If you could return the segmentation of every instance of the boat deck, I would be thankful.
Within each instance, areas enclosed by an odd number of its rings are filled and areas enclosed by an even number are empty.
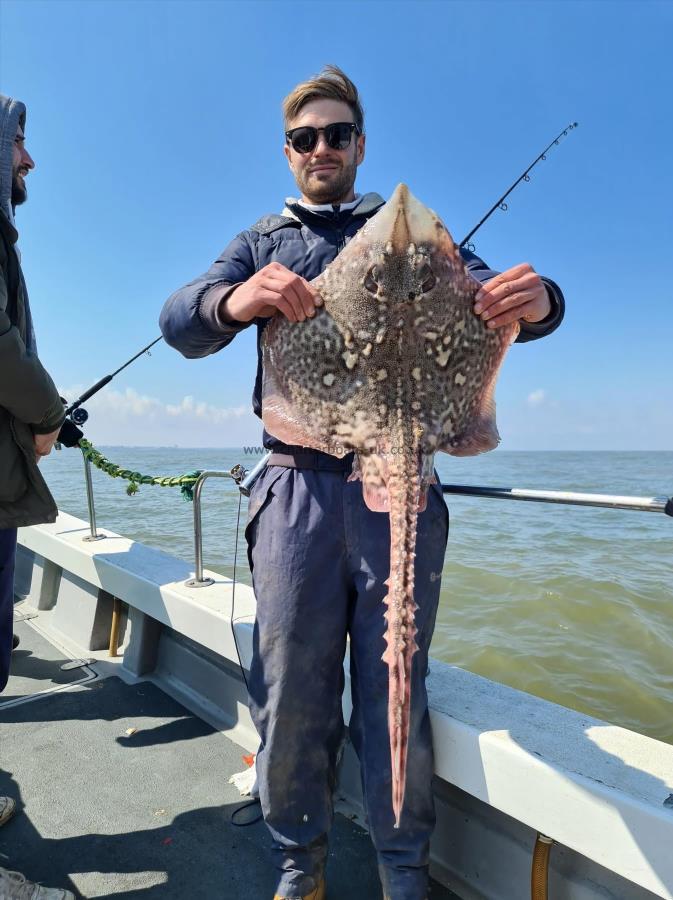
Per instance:
[[[13,657],[10,681],[0,698],[0,793],[17,799],[18,814],[0,830],[0,866],[21,871],[31,880],[69,889],[82,898],[221,898],[225,900],[272,900],[275,883],[267,852],[269,837],[263,822],[241,827],[231,823],[231,814],[246,802],[228,778],[245,768],[242,748],[169,697],[150,681],[128,684],[95,662],[85,668],[61,669],[69,659],[25,620],[14,623],[21,642]],[[329,900],[378,900],[381,896],[374,852],[367,833],[343,815],[335,815],[327,871]],[[429,900],[456,900],[456,895],[433,881]],[[257,806],[238,814],[258,813]]]

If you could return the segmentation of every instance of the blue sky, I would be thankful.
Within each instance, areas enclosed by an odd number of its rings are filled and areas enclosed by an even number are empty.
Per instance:
[[[670,276],[673,194],[670,163],[673,3],[512,2],[174,2],[1,0],[0,85],[28,105],[27,145],[38,165],[29,178],[30,200],[18,213],[20,241],[42,357],[60,387],[72,398],[158,335],[157,316],[168,294],[207,268],[233,236],[266,212],[278,211],[294,185],[282,154],[281,99],[296,83],[333,61],[357,81],[366,107],[367,157],[359,172],[358,188],[389,195],[400,180],[438,213],[459,240],[553,136],[572,120],[581,124],[510,198],[508,213],[497,212],[475,237],[476,250],[496,269],[527,261],[562,285],[569,306],[564,326],[550,339],[511,349],[496,393],[503,449],[672,449],[673,397]],[[187,361],[162,343],[122,374],[89,407],[87,435],[96,443],[230,446],[257,441],[260,427],[249,411],[255,365],[251,331],[208,360]]]

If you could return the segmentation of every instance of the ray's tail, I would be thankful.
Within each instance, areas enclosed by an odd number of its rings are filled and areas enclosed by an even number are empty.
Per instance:
[[[388,719],[392,773],[392,802],[396,828],[399,827],[405,792],[408,742],[409,737],[412,657],[418,648],[416,641],[414,586],[414,563],[419,500],[421,492],[417,456],[410,454],[410,459],[399,460],[390,468],[388,482],[391,547],[390,558],[391,568],[388,583],[388,594],[384,601],[387,607],[384,617],[387,621],[385,636],[387,648],[382,658],[389,667]]]

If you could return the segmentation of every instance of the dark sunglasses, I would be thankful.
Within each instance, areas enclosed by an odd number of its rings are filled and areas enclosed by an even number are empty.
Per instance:
[[[319,133],[323,132],[325,141],[330,148],[337,150],[343,150],[347,148],[351,141],[352,132],[355,131],[356,135],[360,135],[361,131],[355,123],[341,122],[330,124],[322,128],[307,126],[298,127],[285,132],[286,139],[297,153],[305,154],[312,152],[317,145]]]

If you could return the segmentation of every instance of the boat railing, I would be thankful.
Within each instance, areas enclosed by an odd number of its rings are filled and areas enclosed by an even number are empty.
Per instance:
[[[184,582],[185,586],[192,588],[207,587],[215,583],[213,578],[203,576],[202,535],[201,496],[205,481],[210,478],[231,478],[235,481],[246,471],[238,466],[230,471],[221,471],[215,470],[205,471],[201,473],[194,487],[193,502],[195,573],[194,577]]]
[[[485,498],[546,503],[587,507],[662,513],[673,517],[673,498],[632,496],[564,491],[541,490],[441,483],[443,494],[459,495]],[[252,469],[245,469],[240,463],[229,470],[207,470],[200,473],[193,490],[193,523],[195,575],[184,583],[191,588],[207,587],[215,583],[213,579],[203,575],[202,504],[202,493],[205,482],[210,478],[231,478],[244,496],[249,496],[254,483],[264,469],[271,454],[267,453]],[[90,534],[84,537],[85,542],[104,539],[105,535],[97,533],[93,487],[90,461],[84,455],[84,466],[90,529]]]
[[[269,453],[251,469],[247,470],[239,464],[229,471],[205,471],[201,473],[195,485],[193,495],[195,576],[185,582],[185,586],[193,588],[207,587],[215,583],[212,578],[203,576],[202,535],[201,497],[203,486],[208,477],[229,477],[238,485],[240,493],[245,496],[249,496],[253,485],[265,467]]]
[[[84,470],[90,528],[90,534],[84,537],[83,540],[88,542],[97,541],[103,539],[106,535],[98,534],[96,524],[96,519],[92,477],[92,470],[90,461],[87,456],[83,453]]]
[[[547,503],[589,507],[617,509],[663,513],[673,516],[673,498],[628,496],[560,491],[552,491],[451,484],[442,484],[442,489],[445,494],[463,495],[487,498]]]

